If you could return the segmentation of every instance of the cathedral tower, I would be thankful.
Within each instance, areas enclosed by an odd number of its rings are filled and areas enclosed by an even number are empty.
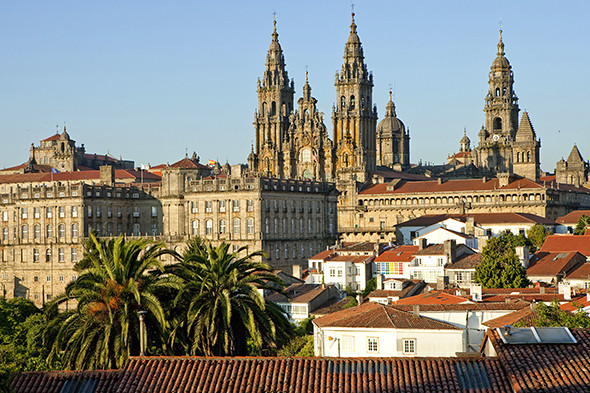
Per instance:
[[[259,79],[257,88],[258,98],[258,108],[255,114],[254,124],[256,137],[255,151],[248,158],[250,169],[266,176],[283,177],[283,144],[289,125],[289,116],[293,108],[294,82],[289,80],[282,49],[279,43],[275,20],[271,43],[266,58],[266,68],[261,79]]]
[[[537,140],[535,132],[526,110],[522,116],[520,124],[515,137],[515,141],[513,145],[513,172],[518,175],[528,178],[538,182],[540,175],[540,140]]]
[[[358,36],[353,12],[349,35],[344,52],[344,61],[340,73],[336,73],[335,82],[337,102],[333,109],[333,139],[335,146],[336,171],[338,177],[353,178],[362,182],[366,181],[369,176],[367,171],[374,171],[376,163],[376,129],[377,111],[372,106],[373,75],[368,72],[364,59],[362,45]]]
[[[392,167],[396,164],[400,164],[403,168],[408,167],[410,163],[409,140],[409,132],[402,121],[396,117],[395,105],[392,100],[392,94],[390,90],[389,95],[389,101],[386,105],[385,118],[379,122],[377,129],[376,142],[377,146],[376,153],[376,164],[382,166]]]
[[[489,79],[489,90],[485,100],[484,110],[485,114],[485,126],[479,134],[479,146],[478,150],[479,166],[497,172],[512,171],[512,152],[511,145],[515,138],[518,125],[518,115],[519,111],[518,100],[513,88],[514,80],[514,75],[509,62],[505,55],[502,37],[502,29],[500,33],[497,55],[490,68]]]

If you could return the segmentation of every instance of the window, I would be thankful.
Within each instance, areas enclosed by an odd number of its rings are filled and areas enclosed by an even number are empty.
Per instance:
[[[210,201],[205,201],[205,212],[207,213],[211,213],[212,211],[212,202]]]
[[[138,207],[133,207],[133,217],[138,218],[136,217],[140,217],[140,208]]]
[[[46,227],[46,238],[48,239],[52,238],[53,234],[52,224],[48,224]]]
[[[331,277],[335,277],[336,275],[336,269],[334,268],[330,268],[329,271],[329,276]]]
[[[232,211],[235,212],[239,212],[239,200],[232,200]]]
[[[27,225],[23,225],[21,228],[21,238],[24,240],[28,240],[28,227]]]
[[[296,230],[295,227],[295,219],[292,218],[291,221],[291,233],[294,234]]]
[[[40,239],[40,225],[34,225],[34,239]]]
[[[299,221],[299,232],[302,234],[304,231],[304,227],[303,218],[300,218]]]
[[[337,274],[339,278],[343,277],[343,271],[342,269],[338,269],[337,272]]]
[[[367,352],[372,353],[378,353],[379,349],[379,343],[378,338],[374,337],[368,337],[367,340]]]
[[[268,217],[265,220],[265,232],[266,234],[270,233],[270,221]]]
[[[346,336],[342,336],[342,351],[345,352],[354,352],[355,350],[354,344],[355,342],[355,337],[353,336],[348,336],[344,335]]]
[[[275,252],[275,257],[277,260],[280,259],[280,251],[278,246],[277,245]]]
[[[77,254],[77,249],[75,248],[71,248],[71,260],[72,262],[76,262],[78,261]],[[75,278],[71,278],[74,280],[75,280]]]
[[[64,206],[60,206],[58,209],[58,213],[60,218],[64,218],[65,216],[65,208]]]
[[[220,200],[219,203],[219,212],[224,213],[226,210],[226,201],[224,200]]]
[[[437,266],[443,266],[444,260],[442,257],[438,257],[437,260]]]
[[[211,235],[212,233],[212,220],[206,220],[205,225],[205,234],[207,235]]]
[[[37,249],[33,249],[33,262],[39,262],[39,250]]]
[[[34,218],[36,219],[40,218],[40,209],[37,207],[35,207],[34,210]]]
[[[22,207],[24,208],[21,208],[21,218],[23,219],[27,219],[28,217],[28,212],[26,207]]]
[[[248,218],[247,221],[247,234],[253,234],[254,232],[254,219],[252,218]]]
[[[134,223],[133,226],[133,236],[140,236],[140,224],[138,223]]]
[[[238,218],[234,218],[232,224],[232,233],[235,235],[239,235],[240,233],[240,219]]]
[[[289,250],[287,245],[285,245],[284,254],[285,252],[285,259],[288,259],[289,257]]]
[[[8,220],[8,211],[3,211],[2,214],[2,221],[7,222]]]
[[[406,354],[416,354],[416,340],[414,339],[404,339],[403,342],[403,353]]]
[[[75,223],[73,224],[72,225],[72,238],[77,238],[78,236],[78,225],[79,224]]]
[[[253,200],[247,200],[247,204],[246,209],[249,213],[250,212],[254,210],[254,207]]]
[[[285,234],[287,233],[287,220],[286,218],[282,218],[282,233]]]
[[[74,218],[78,217],[78,211],[77,206],[72,206],[71,210],[71,214],[72,218]]]
[[[152,206],[151,209],[151,217],[157,217],[158,215],[158,208],[156,206]]]
[[[312,222],[311,218],[308,218],[308,233],[311,234],[312,232]]]
[[[8,241],[8,236],[9,230],[8,232],[8,227],[3,227],[2,232],[2,240],[4,241]]]
[[[403,263],[401,262],[378,262],[377,264],[376,262],[377,272],[378,274],[391,275],[403,275]]]
[[[221,219],[219,222],[219,233],[221,234],[225,234],[226,230],[226,223],[225,219]]]
[[[102,207],[98,206],[96,208],[96,217],[101,217],[101,208]]]
[[[278,232],[278,218],[274,218],[274,233],[277,234]]]
[[[194,201],[192,202],[191,203],[191,212],[194,213],[198,213],[198,202]]]
[[[60,239],[64,239],[65,237],[65,226],[64,224],[60,224],[58,227],[58,235]]]
[[[58,262],[65,262],[64,251],[64,249],[63,248],[59,248],[58,251]]]
[[[120,218],[122,217],[122,209],[121,207],[117,207],[117,217]]]
[[[308,148],[304,149],[303,149],[301,153],[301,161],[306,163],[311,162],[311,150]]]
[[[93,207],[89,206],[88,205],[87,212],[88,217],[92,217],[93,213],[92,215],[92,208]]]
[[[49,249],[46,249],[46,254],[45,252],[46,258],[46,262],[51,262],[52,256],[51,249],[47,248]]]
[[[198,235],[199,233],[199,224],[198,220],[193,220],[191,224],[191,234],[194,235]]]

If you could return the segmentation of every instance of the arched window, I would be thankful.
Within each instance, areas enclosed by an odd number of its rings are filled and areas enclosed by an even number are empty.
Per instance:
[[[65,238],[65,226],[64,224],[60,224],[58,227],[58,235],[61,239]]]
[[[235,235],[239,235],[240,233],[240,219],[238,218],[234,218],[232,222],[232,233]]]
[[[247,218],[247,234],[253,234],[254,232],[254,219],[252,218]]]
[[[21,229],[21,236],[23,240],[28,240],[28,227],[27,225],[23,225]]]
[[[261,108],[261,113],[262,115],[266,115],[267,113],[266,102],[263,102]]]
[[[273,117],[276,113],[276,103],[274,100],[271,105],[271,114]]]
[[[50,248],[46,249],[46,254],[45,252],[46,258],[46,262],[51,262],[52,257],[52,253]]]
[[[363,96],[361,96],[361,109],[364,109],[365,107],[365,97]]]
[[[493,129],[496,130],[502,130],[502,119],[498,117],[496,117],[493,122]]]
[[[499,97],[500,95],[500,88],[496,88],[495,94],[496,92],[496,97]]]
[[[226,223],[225,219],[221,219],[220,221],[219,219],[219,233],[221,234],[225,234],[226,230]]]
[[[344,109],[346,104],[346,99],[343,95],[341,98],[341,108]]]
[[[73,224],[72,225],[72,238],[77,238],[78,236],[78,225],[79,224],[75,223]]]
[[[34,225],[34,239],[39,239],[40,237],[40,226],[38,225]]]
[[[211,235],[212,233],[212,220],[206,220],[205,226],[206,234],[207,235]]]
[[[530,162],[531,156],[530,150],[528,153],[527,151],[527,162]]]
[[[287,233],[287,220],[286,218],[282,218],[282,233],[285,234]]]
[[[506,87],[503,87],[502,91],[502,95],[505,96],[506,95],[506,91],[507,91]]]
[[[48,224],[46,228],[46,238],[52,238],[53,235],[52,226],[51,224]]]
[[[304,232],[304,227],[303,218],[300,218],[299,221],[299,232],[302,233]]]
[[[311,149],[307,148],[303,148],[301,152],[301,161],[306,163],[311,162]]]
[[[355,109],[355,97],[353,94],[350,98],[350,107],[351,109]]]
[[[520,162],[520,152],[517,152],[516,161],[516,162]]]
[[[61,142],[61,152],[63,153],[65,150],[65,143],[63,142]]]
[[[191,234],[194,235],[198,235],[199,233],[198,228],[199,230],[199,224],[198,220],[193,220],[191,224]]]

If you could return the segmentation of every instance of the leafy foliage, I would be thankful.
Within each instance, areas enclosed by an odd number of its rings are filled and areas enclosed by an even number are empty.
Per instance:
[[[190,354],[203,354],[207,356],[246,355],[251,350],[259,353],[276,350],[278,341],[287,341],[291,328],[283,311],[276,304],[266,301],[259,290],[281,290],[285,287],[281,279],[274,274],[270,266],[253,258],[265,255],[260,251],[241,256],[246,250],[245,246],[230,254],[228,243],[223,243],[216,247],[198,238],[190,242],[179,263],[169,267],[167,271],[181,279],[182,285],[174,301],[174,305],[177,311],[177,321],[171,336],[171,341],[176,348],[180,346]]]
[[[590,217],[586,216],[587,215],[582,215],[579,220],[577,225],[574,230],[574,235],[583,235],[585,232],[587,227],[590,226]]]
[[[370,294],[371,292],[375,290],[377,285],[375,276],[374,277],[369,280],[368,280],[365,288],[361,293],[362,297],[364,298]]]
[[[482,262],[475,268],[475,280],[486,288],[516,288],[525,287],[530,283],[526,277],[526,271],[519,261],[514,248],[514,243],[519,238],[511,234],[509,235],[496,237],[489,239],[482,252]]]
[[[168,252],[161,243],[153,244],[147,239],[134,239],[127,242],[123,236],[115,239],[99,240],[92,233],[90,237],[94,244],[95,252],[89,252],[85,256],[92,265],[81,271],[77,279],[67,285],[65,293],[50,304],[46,313],[50,319],[46,333],[46,340],[53,343],[49,357],[50,361],[60,360],[66,368],[81,369],[108,368],[121,368],[131,354],[139,355],[139,311],[147,311],[146,320],[147,330],[157,334],[147,337],[156,340],[160,339],[166,326],[165,314],[160,302],[153,293],[159,288],[175,284],[162,275],[163,267],[158,258]],[[57,312],[57,306],[71,300],[75,300],[77,304],[76,309],[64,312]]]
[[[590,315],[581,309],[573,313],[571,313],[561,309],[557,300],[548,305],[544,303],[540,303],[535,306],[535,309],[537,316],[534,320],[532,325],[536,327],[557,327],[580,328],[590,328]],[[521,327],[527,327],[522,323],[518,323],[514,326]]]
[[[529,249],[531,253],[533,253],[540,249],[545,241],[545,240],[550,233],[548,229],[544,225],[540,224],[536,224],[530,228],[527,232],[527,236],[531,244]]]

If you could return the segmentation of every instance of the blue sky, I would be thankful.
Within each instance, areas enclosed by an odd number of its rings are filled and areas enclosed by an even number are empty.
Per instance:
[[[296,81],[296,100],[300,95],[307,65],[311,87],[331,133],[331,108],[335,99],[334,74],[340,67],[350,23],[350,1],[200,1],[103,0],[99,2],[54,0],[50,1],[4,1],[0,7],[0,129],[4,139],[0,167],[7,167],[27,161],[29,145],[49,136],[66,123],[70,135],[90,153],[109,153],[145,164],[172,163],[195,150],[202,160],[213,159],[234,163],[245,162],[254,134],[252,123],[257,102],[256,81],[262,73],[272,30],[273,11],[277,13],[277,26],[290,77]],[[558,159],[568,155],[575,142],[586,159],[590,159],[590,125],[586,118],[590,102],[590,2],[520,1],[379,1],[355,0],[356,20],[367,63],[374,76],[373,99],[382,118],[390,84],[395,86],[395,99],[398,117],[411,129],[411,161],[444,162],[448,154],[457,151],[464,126],[474,146],[485,115],[482,111],[490,65],[495,57],[499,23],[502,19],[506,54],[513,67],[521,111],[527,109],[541,143],[541,169],[552,172]]]

